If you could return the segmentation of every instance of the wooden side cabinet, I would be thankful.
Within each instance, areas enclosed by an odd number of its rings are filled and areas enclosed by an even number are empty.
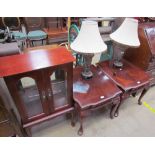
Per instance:
[[[146,23],[140,23],[138,29],[138,33],[140,42],[140,46],[137,48],[130,48],[125,52],[124,57],[124,58],[132,63],[137,66],[144,70],[151,76],[150,85],[155,85],[155,22]]]
[[[31,136],[31,132],[30,130],[32,126],[55,117],[65,113],[69,112],[73,115],[74,106],[73,105],[73,88],[72,90],[73,84],[73,63],[74,59],[71,54],[67,49],[60,47],[62,48],[58,48],[49,50],[38,50],[30,52],[25,54],[8,57],[1,59],[0,61],[2,65],[0,70],[0,74],[4,79],[10,92],[10,93],[14,100],[21,117],[22,124],[24,129],[26,129],[28,136]],[[5,60],[5,66],[3,63]],[[72,125],[74,124],[72,121]]]

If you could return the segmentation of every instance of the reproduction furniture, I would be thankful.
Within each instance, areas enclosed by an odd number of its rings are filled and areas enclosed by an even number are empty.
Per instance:
[[[117,108],[117,109],[114,115],[115,115],[116,118],[118,115],[120,105],[123,103],[122,101],[127,98],[131,95],[135,96],[138,92],[142,92],[138,100],[138,104],[140,105],[142,104],[141,100],[142,98],[146,93],[149,88],[150,82],[150,76],[142,70],[129,62],[123,59],[122,61],[124,65],[123,66],[122,68],[117,68],[113,66],[113,62],[111,61],[109,61],[101,62],[97,64],[108,77],[112,79],[115,83],[123,92],[123,93],[121,96],[121,102]]]
[[[74,68],[73,73],[73,97],[75,102],[75,106],[77,110],[80,121],[80,127],[78,131],[78,134],[81,135],[83,134],[83,119],[84,113],[93,110],[103,107],[103,106],[111,104],[112,107],[111,108],[110,117],[113,118],[116,110],[120,102],[120,95],[122,92],[112,80],[104,73],[103,72],[101,68],[98,68],[92,65],[91,66],[91,70],[93,71],[94,75],[92,79],[86,80],[83,79],[80,74],[82,70],[82,67],[78,67]]]
[[[80,30],[79,31],[79,27],[75,24],[73,24],[69,27],[68,34],[68,43],[70,48],[71,43],[75,40],[78,35]],[[76,59],[75,66],[83,66],[84,62],[83,57],[82,55],[77,53],[72,50],[72,53],[73,55]]]
[[[0,137],[8,137],[23,136],[24,134],[21,130],[17,120],[12,109],[8,110],[4,104],[4,103],[1,97],[0,98]]]
[[[1,44],[0,42],[0,57],[5,56],[11,55],[20,54],[20,50],[17,43],[15,42],[11,42],[13,43],[7,43]]]
[[[83,20],[89,20],[98,22],[99,29],[101,36],[103,40],[107,45],[107,52],[101,54],[100,61],[110,60],[112,59],[113,51],[112,46],[112,42],[109,36],[113,31],[113,27],[115,20],[115,18],[111,17],[90,17]]]
[[[155,84],[155,23],[153,22],[151,23],[139,23],[139,26],[138,31],[140,43],[140,47],[135,49],[131,48],[129,48],[126,52],[124,56],[124,60],[125,59],[129,61],[135,65],[139,67],[148,73],[149,73],[152,78],[150,84],[153,85]]]
[[[49,49],[47,50],[43,49],[25,53],[25,54],[4,57],[0,58],[0,77],[3,77],[5,81],[11,95],[19,112],[21,118],[21,122],[23,127],[29,136],[31,136],[31,130],[30,130],[32,126],[60,115],[67,113],[71,113],[72,117],[72,125],[74,125],[73,120],[74,109],[73,102],[73,64],[74,58],[71,54],[66,48],[60,47],[61,48]],[[61,74],[55,74],[56,71],[60,71]],[[27,84],[25,83],[27,80]]]
[[[106,45],[103,41],[100,34],[98,27],[98,23],[94,21],[89,21],[85,20],[87,21],[82,21],[81,29],[80,30],[78,35],[75,39],[71,44],[70,47],[73,51],[81,55],[82,55],[84,61],[83,66],[83,70],[81,74],[81,75],[84,79],[88,79],[93,77],[93,74],[90,69],[91,64],[94,54],[102,53],[106,51],[107,50],[107,46]]]
[[[47,33],[47,44],[52,43],[58,43],[67,42],[68,34],[67,27],[64,27],[63,20],[63,18],[59,17],[46,17],[44,18],[45,24],[45,28],[42,29]]]
[[[118,67],[122,67],[123,65],[122,61],[121,60],[126,50],[131,47],[134,48],[136,48],[140,46],[140,42],[138,36],[138,20],[131,18],[125,18],[125,19],[119,28],[111,34],[110,35],[111,40],[112,38],[114,49],[113,58],[114,66]]]
[[[34,41],[42,41],[42,45],[43,45],[43,41],[46,40],[47,40],[47,33],[43,31],[43,22],[44,24],[43,18],[39,17],[24,17],[24,21],[26,28],[28,34],[27,35],[28,40],[30,45],[31,47],[31,45],[34,46]]]

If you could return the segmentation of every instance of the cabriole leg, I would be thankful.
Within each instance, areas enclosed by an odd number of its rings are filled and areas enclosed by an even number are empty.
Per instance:
[[[80,127],[78,131],[78,135],[80,136],[83,135],[83,117],[82,112],[80,108],[78,108],[78,112],[80,123]]]
[[[141,100],[148,90],[149,89],[144,88],[138,100],[138,104],[141,105],[142,103],[142,101]]]

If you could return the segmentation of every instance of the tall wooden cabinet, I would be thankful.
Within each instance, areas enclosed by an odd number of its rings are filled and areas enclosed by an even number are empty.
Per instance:
[[[150,22],[146,23],[140,23],[139,25],[138,32],[140,43],[140,47],[136,48],[129,48],[125,53],[124,58],[131,62],[135,65],[146,71],[148,73],[149,73],[152,78],[151,81],[151,85],[154,85],[155,83],[155,22],[149,23]]]
[[[16,55],[11,57],[10,56],[0,59],[0,76],[4,78],[11,95],[15,102],[17,108],[21,117],[22,125],[26,130],[28,135],[32,135],[31,134],[30,130],[32,126],[55,117],[65,113],[70,112],[73,114],[73,110],[74,110],[72,94],[73,94],[73,63],[74,59],[69,51],[63,47],[49,50],[38,50],[34,51],[24,54],[20,55]]]

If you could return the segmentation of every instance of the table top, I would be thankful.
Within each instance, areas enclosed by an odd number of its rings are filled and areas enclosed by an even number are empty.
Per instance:
[[[113,98],[122,93],[121,91],[111,79],[106,75],[105,75],[101,69],[94,66],[91,66],[91,69],[94,75],[92,79],[86,80],[82,79],[81,74],[82,68],[80,67],[75,68],[73,71],[73,97],[75,102],[78,103],[81,108],[86,108],[90,107],[95,106],[104,102],[108,101],[108,100]]]
[[[102,67],[103,72],[107,74],[108,77],[112,79],[115,83],[125,91],[127,91],[131,89],[135,89],[140,87],[146,84],[149,84],[150,80],[150,76],[144,71],[137,67],[125,60],[122,60],[123,64],[123,67],[121,68],[122,69],[113,67],[109,64],[111,63],[110,61],[106,61],[98,63],[98,65],[101,69]]]
[[[15,75],[22,73],[24,73],[41,69],[51,67],[68,63],[72,62],[75,60],[71,53],[64,47],[58,47],[60,48],[48,49],[43,49],[30,51],[26,53],[22,54],[14,55],[12,56],[0,57],[0,77],[3,77]]]

